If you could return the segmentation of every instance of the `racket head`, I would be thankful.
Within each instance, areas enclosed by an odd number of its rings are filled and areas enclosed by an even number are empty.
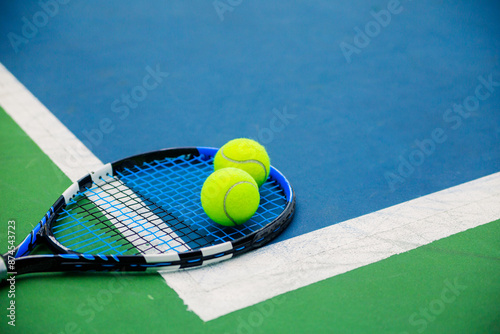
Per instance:
[[[137,258],[144,259],[134,270],[145,270],[149,268],[158,268],[174,270],[218,262],[262,246],[278,236],[289,224],[293,217],[295,205],[295,194],[288,180],[275,168],[271,166],[269,178],[260,189],[261,202],[255,215],[245,224],[234,227],[222,226],[211,221],[201,208],[200,193],[204,181],[213,171],[213,158],[219,149],[207,147],[187,147],[166,149],[138,155],[107,164],[98,170],[87,175],[71,185],[60,197],[30,235],[17,250],[16,258],[29,254],[38,237],[43,236],[54,251],[76,261],[82,258],[112,258],[123,263],[133,263]]]

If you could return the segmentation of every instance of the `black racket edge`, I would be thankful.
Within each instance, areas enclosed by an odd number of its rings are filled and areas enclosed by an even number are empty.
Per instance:
[[[101,272],[124,271],[138,272],[145,271],[176,271],[180,269],[192,268],[219,262],[264,246],[283,232],[293,219],[296,203],[295,192],[283,174],[271,166],[270,176],[278,182],[285,192],[287,203],[285,208],[281,214],[263,228],[241,238],[216,245],[180,253],[170,252],[164,254],[142,255],[96,255],[77,253],[59,243],[51,233],[51,225],[56,218],[59,210],[66,205],[70,198],[80,191],[84,191],[92,186],[93,181],[107,174],[113,175],[114,172],[120,172],[134,164],[140,164],[145,162],[188,155],[198,156],[203,154],[209,156],[214,156],[218,149],[209,147],[187,147],[183,148],[170,148],[136,155],[105,165],[100,169],[85,176],[71,185],[57,200],[41,220],[23,241],[23,242],[0,257],[0,282],[10,277],[30,273],[57,272],[86,272],[97,271]],[[27,256],[41,241],[50,247],[56,254],[48,254]]]

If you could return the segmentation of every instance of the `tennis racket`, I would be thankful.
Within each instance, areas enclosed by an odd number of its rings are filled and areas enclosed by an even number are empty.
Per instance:
[[[95,172],[90,173],[71,185],[59,198],[21,244],[1,257],[0,264],[0,278],[5,279],[10,275],[50,272],[85,271],[126,271],[177,270],[210,264],[231,258],[264,245],[281,233],[292,221],[295,205],[295,195],[290,183],[277,169],[271,167],[269,178],[260,189],[261,201],[257,212],[247,223],[234,227],[227,227],[216,224],[204,213],[200,200],[200,191],[205,180],[213,171],[213,158],[217,152],[216,148],[192,147],[166,149],[138,155],[105,165]],[[29,255],[36,245],[43,242],[47,244],[56,254]]]

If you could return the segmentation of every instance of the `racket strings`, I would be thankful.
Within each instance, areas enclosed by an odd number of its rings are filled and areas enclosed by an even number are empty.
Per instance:
[[[114,177],[93,186],[72,199],[60,214],[52,228],[54,236],[64,246],[80,253],[124,255],[162,253],[170,251],[181,252],[197,249],[238,239],[261,229],[281,214],[286,206],[286,200],[283,190],[276,181],[271,178],[261,187],[261,203],[254,217],[246,224],[235,227],[223,227],[211,221],[201,207],[200,194],[204,181],[213,171],[213,157],[202,155],[185,155],[179,157],[150,161],[118,171]]]
[[[214,239],[211,235],[200,229],[192,222],[199,219],[205,213],[198,211],[202,204],[197,204],[201,190],[201,186],[213,167],[209,165],[206,158],[189,155],[176,158],[145,163],[141,166],[125,169],[122,173],[118,173],[119,178],[131,188],[135,193],[167,211],[177,218],[175,222],[169,222],[169,226],[176,231],[178,237],[184,241],[186,245],[192,249],[197,249],[215,244]]]
[[[162,253],[169,250],[175,250],[184,251],[188,249],[182,240],[168,225],[176,225],[177,218],[159,206],[136,194],[119,180],[115,178],[112,180],[86,190],[85,197],[92,203],[87,203],[82,199],[76,204],[85,203],[79,207],[85,212],[81,217],[81,221],[75,221],[76,225],[81,225],[88,229],[99,230],[99,234],[93,233],[91,238],[83,239],[87,234],[80,234],[78,244],[65,244],[74,251],[93,253],[107,251],[120,254],[137,253]],[[55,233],[59,230],[55,227],[54,235],[61,241],[66,241]],[[121,248],[118,252],[114,245],[118,242]],[[92,210],[94,205],[98,210]],[[88,248],[95,245],[99,247]]]
[[[122,201],[126,207],[134,210],[143,220],[133,219],[132,214],[124,214],[128,219],[117,217],[115,225],[118,224],[131,232],[136,238],[131,240],[131,243],[141,250],[141,253],[161,253],[167,250],[182,250],[176,248],[186,248],[185,251],[190,249],[185,240],[197,241],[201,248],[209,244],[205,236],[199,234],[174,215],[155,202],[156,198],[148,198],[144,195],[138,192],[134,192],[133,195],[120,191],[121,186],[118,186],[116,181],[113,186],[117,190],[115,194],[121,194],[121,197],[114,195],[116,200]],[[157,242],[146,241],[145,244],[138,244],[139,239],[150,238]],[[168,244],[168,249],[161,247]],[[145,249],[141,246],[151,246]],[[121,232],[125,235],[129,234]],[[132,190],[134,188],[128,187]]]
[[[177,216],[183,221],[197,231],[196,235],[204,235],[209,244],[203,245],[189,235],[184,239],[193,249],[234,240],[243,237],[260,229],[273,220],[283,211],[286,205],[286,200],[283,190],[279,184],[271,178],[260,188],[261,196],[261,203],[256,213],[252,219],[243,225],[235,227],[224,227],[213,222],[209,218],[204,212],[199,198],[204,181],[213,171],[213,157],[203,155],[195,156],[188,156],[172,159],[157,160],[127,169],[119,173],[119,178],[137,193],[146,194],[146,196]]]
[[[124,254],[128,249],[123,250],[123,244],[122,239],[116,238],[120,234],[117,232],[106,233],[106,229],[112,231],[111,226],[107,224],[106,220],[101,219],[99,215],[94,212],[95,206],[91,203],[85,203],[78,205],[76,201],[72,199],[68,209],[64,209],[57,221],[52,227],[53,233],[59,242],[63,244],[67,247],[75,251],[91,253],[90,251],[83,251],[86,246],[91,245],[98,241],[104,244],[95,249],[98,254],[104,247],[113,251],[113,253]],[[88,222],[87,224],[82,224],[81,221]],[[61,221],[66,221],[63,223],[58,223]],[[106,228],[99,225],[103,224]]]
[[[85,209],[85,205],[78,205],[77,202],[72,200],[67,209],[63,210],[56,222],[52,227],[52,231],[57,240],[66,247],[74,251],[85,253],[96,253],[125,254],[130,249],[130,245],[121,238],[119,232],[115,232],[106,220],[101,217],[101,215]],[[96,244],[99,243],[93,248],[89,248]],[[93,204],[91,208],[96,208]]]

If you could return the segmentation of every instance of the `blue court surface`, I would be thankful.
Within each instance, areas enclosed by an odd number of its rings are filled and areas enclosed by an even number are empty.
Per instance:
[[[221,146],[230,139],[244,137],[256,139],[266,146],[273,165],[288,177],[297,195],[297,211],[293,223],[276,241],[283,241],[493,174],[500,170],[500,3],[496,1],[399,1],[395,0],[313,1],[157,1],[137,2],[111,1],[41,1],[5,2],[0,5],[0,62],[98,158],[105,163],[143,152],[177,146]]]

